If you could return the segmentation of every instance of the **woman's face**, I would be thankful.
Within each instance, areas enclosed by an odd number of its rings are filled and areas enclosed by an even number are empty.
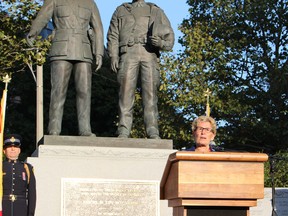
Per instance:
[[[211,122],[200,122],[202,121],[198,122],[197,127],[195,131],[193,131],[193,134],[196,145],[196,147],[208,147],[211,141],[214,140],[215,136],[215,135],[212,131],[212,127],[210,123]]]

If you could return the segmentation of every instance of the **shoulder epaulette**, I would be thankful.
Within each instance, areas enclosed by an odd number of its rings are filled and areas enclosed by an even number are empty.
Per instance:
[[[127,2],[122,4],[118,7],[124,7],[128,10],[131,11],[132,7],[132,3],[129,3]]]
[[[29,185],[30,179],[30,171],[29,167],[27,163],[24,163],[24,169],[26,170],[27,176],[27,181]]]

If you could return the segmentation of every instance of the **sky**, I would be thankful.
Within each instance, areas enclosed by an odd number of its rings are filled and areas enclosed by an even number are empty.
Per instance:
[[[181,45],[177,42],[179,37],[183,34],[178,30],[178,26],[182,23],[182,20],[188,16],[188,5],[186,4],[186,0],[152,0],[150,1],[145,1],[147,2],[151,2],[156,4],[162,9],[163,9],[170,21],[175,34],[175,44],[173,50],[177,51],[181,49]],[[95,0],[99,10],[103,25],[105,38],[105,45],[106,43],[106,37],[110,22],[113,13],[117,7],[123,3],[128,2],[132,2],[128,0]]]

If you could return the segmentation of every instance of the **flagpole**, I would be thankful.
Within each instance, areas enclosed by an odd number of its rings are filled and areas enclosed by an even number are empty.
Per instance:
[[[0,147],[1,161],[3,158],[3,148],[4,130],[5,122],[6,108],[8,83],[9,83],[11,79],[7,74],[4,78],[3,76],[3,81],[5,84],[5,88],[3,91],[3,93],[1,101],[1,109],[0,116],[1,120],[0,131]],[[2,216],[2,207],[3,189],[3,172],[2,174],[3,167],[3,163],[1,162],[0,168],[1,172],[0,183],[0,193],[1,197],[0,206],[0,216]]]
[[[43,119],[43,65],[37,65],[37,88],[36,105],[36,128],[36,151],[38,147],[38,146],[42,141],[44,133],[43,124],[44,120]]]

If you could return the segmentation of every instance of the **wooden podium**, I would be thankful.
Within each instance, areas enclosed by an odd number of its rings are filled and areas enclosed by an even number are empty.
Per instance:
[[[257,199],[264,198],[264,162],[268,160],[268,155],[260,153],[243,153],[219,152],[201,153],[185,151],[178,151],[169,156],[162,178],[160,186],[160,199],[167,199],[169,207],[173,207],[173,216],[249,216],[249,207],[257,206]]]

